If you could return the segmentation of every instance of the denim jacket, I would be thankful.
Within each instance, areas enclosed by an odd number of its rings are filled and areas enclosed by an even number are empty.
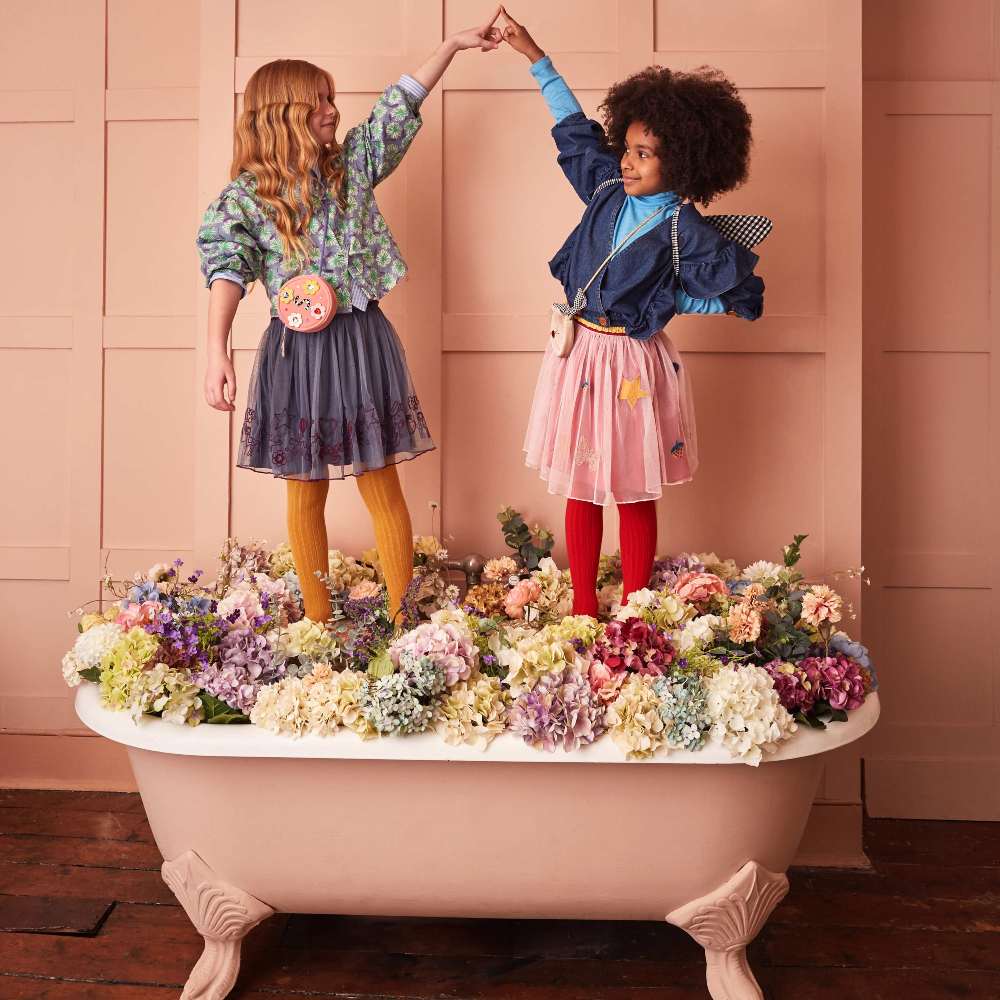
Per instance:
[[[407,267],[376,202],[373,189],[396,168],[422,124],[418,106],[426,90],[406,76],[400,82],[387,88],[377,100],[368,119],[347,132],[342,144],[347,211],[341,211],[334,197],[314,183],[316,201],[308,229],[314,248],[309,263],[297,266],[285,259],[278,229],[255,196],[255,176],[246,170],[233,180],[207,208],[196,238],[206,285],[222,277],[245,287],[254,280],[262,280],[270,297],[272,317],[278,315],[277,297],[281,284],[297,274],[315,270],[331,283],[338,298],[338,311],[350,311],[351,305],[382,298],[406,275]]]
[[[618,156],[608,148],[602,127],[580,112],[568,116],[552,128],[560,166],[586,206],[581,220],[548,265],[554,277],[560,281],[570,304],[610,252],[615,225],[625,199]],[[671,212],[618,253],[590,287],[582,318],[599,325],[624,327],[634,339],[649,340],[674,316],[678,278],[673,269],[671,234]],[[678,224],[680,288],[692,298],[720,297],[728,312],[752,321],[762,315],[764,282],[752,272],[759,257],[743,246],[723,237],[712,225],[705,221],[692,203],[682,204]]]

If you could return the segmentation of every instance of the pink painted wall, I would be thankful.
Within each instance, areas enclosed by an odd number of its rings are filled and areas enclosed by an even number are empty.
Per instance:
[[[965,0],[960,6],[940,0],[888,0],[864,5],[865,146],[864,309],[864,550],[874,584],[865,601],[865,630],[883,676],[883,717],[872,739],[866,765],[867,806],[874,815],[1000,820],[1000,557],[1000,413],[995,403],[1000,387],[1000,356],[996,307],[1000,294],[997,248],[1000,201],[999,4],[993,0]]]
[[[871,746],[867,783],[872,807],[883,814],[1000,816],[1000,804],[981,791],[998,785],[996,641],[971,623],[957,634],[941,612],[968,622],[996,621],[996,446],[992,431],[992,213],[996,43],[994,0],[967,0],[962,19],[942,0],[864,3],[857,0],[721,0],[706,7],[676,0],[544,0],[520,11],[591,111],[611,81],[652,62],[719,65],[737,81],[756,119],[753,179],[719,208],[764,211],[777,220],[760,268],[768,284],[767,316],[752,326],[724,318],[684,318],[670,328],[694,373],[703,465],[696,482],[670,491],[660,506],[661,550],[713,548],[742,560],[772,556],[795,531],[809,533],[805,569],[818,577],[866,561],[876,582],[864,595],[864,631],[881,663],[886,717]],[[57,231],[65,254],[40,304],[9,296],[0,316],[0,348],[8,384],[0,404],[11,450],[36,456],[30,468],[9,460],[0,499],[0,782],[124,787],[131,781],[121,755],[80,734],[57,668],[73,632],[64,611],[96,596],[102,566],[120,574],[174,555],[205,566],[228,532],[277,540],[284,536],[283,489],[271,480],[230,468],[238,424],[200,402],[206,303],[191,239],[202,210],[227,179],[234,111],[248,75],[269,58],[296,54],[326,65],[335,75],[345,124],[360,119],[385,83],[418,64],[446,33],[479,20],[489,5],[477,0],[296,0],[182,0],[167,7],[148,0],[38,0],[1,6],[0,123],[9,230],[21,236],[0,246],[10,289],[28,288]],[[494,514],[506,502],[561,532],[561,505],[520,462],[520,444],[548,306],[557,292],[544,264],[579,212],[555,164],[545,110],[520,56],[461,56],[424,106],[425,127],[400,170],[380,190],[380,201],[411,265],[411,278],[384,303],[402,334],[439,451],[403,468],[417,530],[430,530],[429,501],[439,502],[454,553],[500,549]],[[858,754],[849,749],[828,767],[816,816],[817,858],[856,849],[860,795]],[[350,482],[333,486],[328,516],[333,544],[357,551],[373,542],[362,506]],[[242,393],[267,310],[258,288],[239,311],[233,337]],[[52,58],[39,64],[32,39],[45,34]],[[866,137],[862,215],[862,55]],[[949,651],[944,664],[923,639],[927,633]],[[609,517],[605,548],[617,547],[616,527]],[[302,23],[313,25],[310,45],[300,43]]]

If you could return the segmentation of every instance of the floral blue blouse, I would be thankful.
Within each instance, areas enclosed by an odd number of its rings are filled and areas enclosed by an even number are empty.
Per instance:
[[[419,107],[427,92],[414,78],[404,75],[399,82],[388,87],[376,102],[368,119],[348,131],[342,143],[345,172],[346,211],[341,210],[335,197],[318,183],[318,174],[314,174],[315,209],[307,231],[315,247],[307,265],[285,260],[278,228],[255,197],[255,177],[247,170],[228,184],[206,210],[196,238],[206,287],[222,277],[245,288],[254,280],[263,281],[271,301],[271,316],[278,316],[277,293],[289,278],[308,271],[320,273],[335,288],[339,311],[365,307],[369,300],[382,298],[407,274],[407,267],[376,202],[373,189],[397,167],[422,124]]]

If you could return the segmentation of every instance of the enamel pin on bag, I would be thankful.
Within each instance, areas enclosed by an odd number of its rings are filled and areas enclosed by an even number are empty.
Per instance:
[[[294,331],[304,333],[313,332],[327,325],[337,306],[336,295],[331,285],[318,274],[305,274],[294,277],[282,285],[278,294],[278,312],[283,324]]]

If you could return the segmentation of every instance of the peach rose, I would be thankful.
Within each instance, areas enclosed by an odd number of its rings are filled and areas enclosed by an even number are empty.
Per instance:
[[[505,611],[511,619],[520,619],[524,617],[524,606],[535,602],[541,597],[541,586],[539,582],[533,579],[525,579],[518,582],[508,594],[505,600]]]
[[[381,596],[382,592],[381,586],[373,580],[362,580],[350,588],[348,597],[352,600],[355,600]]]
[[[679,577],[673,589],[676,596],[692,604],[700,606],[706,606],[713,594],[725,595],[727,591],[725,583],[721,578],[713,573],[689,571]]]

